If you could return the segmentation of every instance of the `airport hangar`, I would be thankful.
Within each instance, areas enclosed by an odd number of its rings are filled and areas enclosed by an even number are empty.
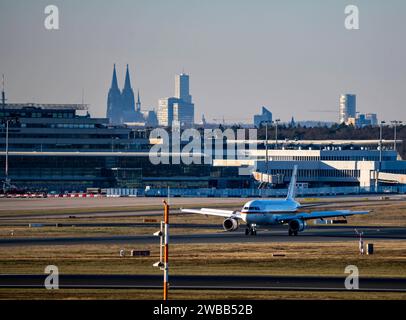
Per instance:
[[[133,128],[125,126],[112,126],[106,118],[93,118],[88,114],[78,116],[78,111],[88,110],[85,105],[28,104],[6,104],[0,112],[1,117],[15,118],[19,121],[9,123],[9,177],[14,185],[30,190],[57,191],[85,191],[87,187],[108,188],[144,188],[148,186],[152,188],[209,189],[256,189],[265,176],[273,188],[285,188],[290,178],[294,163],[299,165],[298,182],[307,184],[308,188],[355,186],[366,188],[374,188],[377,176],[381,184],[405,184],[406,162],[400,159],[393,140],[329,140],[325,141],[311,140],[280,140],[276,148],[274,139],[268,141],[268,150],[265,150],[265,141],[227,141],[223,149],[227,150],[227,143],[245,143],[248,154],[246,160],[213,160],[211,164],[186,164],[152,165],[149,158],[149,151],[153,144],[159,143],[148,138],[151,128]],[[5,168],[6,131],[3,123],[0,133],[0,168]],[[239,168],[248,167],[256,168],[254,175],[249,176],[239,175]],[[249,145],[254,142],[259,146],[257,150],[249,151]],[[1,170],[0,179],[4,181],[5,171]],[[403,140],[397,140],[396,145],[402,144]],[[265,161],[267,152],[269,162]]]

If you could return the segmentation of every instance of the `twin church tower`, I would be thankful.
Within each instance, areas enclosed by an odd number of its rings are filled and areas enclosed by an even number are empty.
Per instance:
[[[135,103],[134,91],[132,90],[128,64],[127,67],[123,91],[119,89],[117,80],[116,67],[114,64],[113,76],[110,91],[109,89],[107,104],[107,116],[112,124],[137,123],[137,124],[144,123],[145,126],[154,127],[158,126],[169,127],[175,126],[186,127],[193,127],[194,123],[194,105],[189,90],[189,75],[182,73],[175,76],[175,96],[159,99],[158,112],[152,111],[145,112],[141,111],[141,105],[139,91],[137,97],[137,102]]]
[[[118,85],[116,70],[116,66],[114,65],[113,75],[112,80],[111,87],[108,94],[107,107],[107,116],[112,124],[122,124],[125,122],[143,122],[145,121],[143,113],[141,111],[141,105],[139,91],[137,97],[137,102],[135,103],[134,91],[131,86],[131,83],[128,64],[127,67],[124,86],[121,92]]]

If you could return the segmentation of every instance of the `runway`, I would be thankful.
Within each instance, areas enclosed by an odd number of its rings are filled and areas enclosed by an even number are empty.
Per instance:
[[[162,216],[163,212],[160,208],[163,198],[56,198],[34,199],[10,199],[4,198],[0,200],[0,221],[15,220],[44,219],[92,218],[97,218],[147,216]],[[318,197],[316,201],[307,203],[303,202],[303,210],[306,211],[319,207],[332,209],[337,208],[350,208],[354,206],[367,206],[372,207],[378,205],[392,204],[395,202],[406,202],[406,196],[391,195],[389,200],[383,195],[358,195],[356,196]],[[238,198],[172,198],[170,201],[173,207],[193,206],[197,208],[204,207],[209,207],[215,203],[218,207],[229,209],[239,209],[250,199]],[[181,214],[177,209],[171,211],[171,215]],[[88,212],[80,212],[81,209]],[[14,214],[8,214],[11,210]],[[36,211],[31,213],[24,211]],[[299,197],[297,201],[302,201]],[[57,212],[61,210],[66,212]],[[21,211],[21,214],[15,213]]]
[[[39,223],[43,227],[55,227],[56,225],[59,227],[82,227],[89,228],[110,227],[121,228],[119,227],[134,228],[144,228],[148,227],[159,228],[161,223],[146,222],[146,223],[87,223],[77,223],[73,222],[71,223]],[[170,227],[177,229],[179,228],[184,229],[196,229],[200,228],[209,229],[222,229],[220,224],[181,223],[171,223]],[[5,227],[15,227],[13,228],[22,227],[26,227],[30,225],[27,223],[4,223],[0,222],[0,226]]]
[[[280,227],[272,231],[259,230],[257,236],[245,236],[243,227],[235,232],[202,233],[200,234],[175,234],[170,236],[171,244],[206,243],[250,243],[283,242],[320,242],[343,241],[357,241],[358,237],[354,229],[364,232],[364,240],[406,240],[406,227],[361,227],[339,226],[320,226],[318,227],[310,227],[296,237],[288,237],[286,227]],[[89,237],[71,237],[27,238],[16,238],[0,239],[0,247],[11,246],[57,245],[96,244],[118,244],[122,243],[133,244],[156,244],[160,240],[152,235],[135,235],[133,236],[111,236]]]
[[[350,291],[345,286],[345,277],[321,277],[299,276],[253,276],[207,275],[177,275],[169,277],[170,290],[174,289],[191,290],[196,289],[200,290],[204,289],[209,290],[284,290],[307,291]],[[162,276],[158,275],[59,275],[59,288],[96,289],[162,289]],[[361,278],[359,280],[359,289],[354,291],[389,292],[406,292],[406,278]],[[0,275],[0,287],[5,288],[44,288],[44,282],[47,275]]]
[[[0,212],[6,212],[10,210],[47,210],[45,211],[68,209],[81,209],[110,208],[118,212],[121,208],[138,207],[161,207],[163,200],[167,200],[167,198],[157,197],[120,197],[116,198],[112,197],[104,197],[100,198],[37,198],[30,199],[8,198],[0,198],[1,207],[0,208]],[[170,199],[171,205],[180,206],[194,204],[204,206],[209,204],[216,203],[226,206],[245,203],[243,198],[202,198],[176,197]]]

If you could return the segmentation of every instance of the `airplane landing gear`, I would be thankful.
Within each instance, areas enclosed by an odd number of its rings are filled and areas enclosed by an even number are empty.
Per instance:
[[[296,231],[291,229],[290,228],[288,232],[289,236],[293,236],[291,235],[295,236],[298,236],[298,231]]]
[[[247,228],[245,229],[245,233],[246,237],[248,235],[256,236],[257,234],[256,226],[254,225],[247,225]]]

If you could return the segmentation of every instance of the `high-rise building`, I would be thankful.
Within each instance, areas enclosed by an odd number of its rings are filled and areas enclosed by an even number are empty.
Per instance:
[[[365,116],[366,119],[369,120],[371,125],[374,126],[378,125],[378,123],[377,114],[373,113],[367,113]]]
[[[355,126],[358,127],[372,126],[376,126],[378,123],[376,114],[365,114],[357,113],[356,119],[352,120],[354,118],[349,118],[349,122]]]
[[[272,112],[267,109],[266,107],[262,107],[262,113],[257,115],[254,115],[254,126],[258,128],[262,125],[267,122],[270,123],[272,122]]]
[[[159,125],[167,127],[168,126],[172,126],[173,120],[174,122],[173,107],[174,103],[178,101],[179,99],[174,97],[170,97],[168,98],[164,98],[159,100],[157,115]]]
[[[192,102],[192,98],[190,94],[189,93],[189,75],[183,73],[175,76],[175,97],[185,102],[190,103]]]
[[[339,100],[339,123],[348,123],[349,118],[351,118],[355,119],[356,117],[356,95],[352,94],[341,94]]]
[[[173,108],[174,121],[175,121],[182,127],[192,127],[194,123],[194,105],[190,103],[187,103],[182,100],[177,101],[179,102],[174,103]]]
[[[171,97],[160,99],[157,113],[158,121],[160,126],[172,126],[174,125],[182,127],[192,127],[194,124],[194,105],[192,102],[192,97],[189,92],[189,75],[183,74],[176,75],[175,80],[175,97]]]

